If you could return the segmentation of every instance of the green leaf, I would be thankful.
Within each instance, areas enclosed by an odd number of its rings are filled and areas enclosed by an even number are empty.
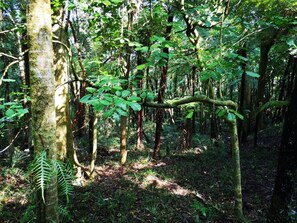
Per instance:
[[[130,104],[129,102],[129,106],[135,111],[140,111],[141,109],[141,105],[135,102],[131,102]]]
[[[110,117],[114,112],[114,109],[111,109],[107,110],[107,111],[103,113],[103,117],[106,118]]]
[[[236,118],[234,114],[232,113],[228,113],[227,118],[227,120],[232,121],[234,121]]]
[[[97,91],[97,89],[92,87],[86,87],[86,90],[91,93],[93,93]]]
[[[128,90],[124,90],[123,92],[122,90],[122,95],[120,95],[124,98],[126,98],[130,93],[130,91]]]
[[[10,109],[8,109],[5,113],[5,114],[8,118],[12,118],[13,117],[15,113],[14,110]]]
[[[217,111],[217,115],[220,117],[222,117],[226,114],[226,110],[224,109],[218,109]]]
[[[294,39],[288,39],[286,42],[290,47],[295,46],[295,44]]]
[[[239,113],[235,111],[233,112],[239,119],[244,120],[244,116]]]
[[[191,111],[187,114],[186,119],[191,119],[193,117],[194,111]]]
[[[112,3],[110,1],[106,0],[102,0],[102,3],[106,6],[110,6]]]
[[[147,66],[147,64],[142,64],[137,66],[137,70],[142,70],[146,68]]]
[[[105,100],[100,100],[100,103],[106,106],[112,105],[111,104],[109,101]]]
[[[80,99],[81,104],[82,103],[87,103],[92,96],[93,95],[88,94],[84,96]]]
[[[51,165],[48,161],[46,151],[42,150],[44,151],[42,151],[36,155],[32,165],[33,166],[32,173],[33,171],[33,176],[37,189],[40,189],[43,201],[45,202],[45,198],[44,193],[48,183],[51,178],[53,173]]]
[[[141,101],[141,98],[135,95],[133,95],[127,99],[130,101]]]
[[[246,73],[247,75],[253,77],[258,78],[261,76],[259,74],[254,72],[248,71],[246,71]]]
[[[117,107],[116,112],[122,116],[128,116],[128,113],[125,111],[119,108],[118,109]]]

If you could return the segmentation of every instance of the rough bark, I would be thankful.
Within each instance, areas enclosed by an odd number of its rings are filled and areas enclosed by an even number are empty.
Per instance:
[[[270,210],[269,210],[267,222],[271,223],[284,222],[291,222],[289,215],[289,205],[291,201],[294,190],[294,182],[296,178],[297,160],[297,99],[297,81],[295,81],[295,86],[291,98],[287,114],[286,115],[284,124],[283,128],[283,132],[281,146],[279,152],[278,165],[275,183],[274,190],[271,202]]]
[[[51,13],[50,0],[30,0],[28,6],[27,23],[29,50],[30,70],[30,74],[32,114],[32,119],[33,139],[35,152],[37,153],[44,150],[48,153],[48,160],[56,159],[56,136],[55,95],[55,82],[53,70],[53,57],[52,34]],[[40,197],[38,192],[38,222],[59,222],[57,209],[58,205],[57,178],[54,174],[45,192],[45,204]]]

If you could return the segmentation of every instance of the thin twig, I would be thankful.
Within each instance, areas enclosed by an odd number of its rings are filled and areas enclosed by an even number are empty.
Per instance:
[[[1,87],[4,78],[10,66],[15,65],[13,64],[19,63],[20,60],[17,60],[12,62],[8,65],[7,65],[0,80],[0,85]]]
[[[0,31],[0,34],[2,34],[14,31],[15,30],[19,28],[16,27],[8,30]]]
[[[21,128],[14,138],[10,143],[8,146],[7,146],[2,150],[0,152],[1,153],[5,152],[14,142],[23,129]]]

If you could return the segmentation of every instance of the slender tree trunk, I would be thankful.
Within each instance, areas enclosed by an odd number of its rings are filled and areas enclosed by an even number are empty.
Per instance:
[[[29,46],[30,74],[32,113],[33,139],[35,152],[37,153],[44,150],[47,152],[49,161],[56,158],[57,149],[56,148],[56,127],[55,104],[55,82],[53,70],[53,55],[52,34],[51,13],[50,0],[30,0],[28,6],[27,23]],[[57,209],[58,205],[57,178],[54,173],[45,192],[45,204],[41,198],[40,193],[38,193],[38,222],[59,222],[58,213]]]
[[[76,115],[74,119],[74,123],[76,123],[77,127],[77,136],[81,138],[84,135],[86,127],[86,122],[85,124],[86,118],[86,108],[85,104],[80,102],[79,99],[86,95],[86,90],[87,84],[85,81],[81,81],[79,87],[79,98],[76,99],[77,108],[76,109]],[[87,77],[85,69],[83,65],[81,48],[80,47],[76,33],[76,31],[73,25],[70,21],[69,24],[71,28],[76,49],[78,54],[78,63],[81,69],[81,78],[84,79]]]
[[[137,150],[142,150],[144,149],[143,138],[143,124],[144,112],[144,108],[141,109],[141,110],[137,112],[137,139],[136,146]],[[139,71],[138,74],[140,79],[139,80],[138,88],[142,90],[143,90],[144,77],[144,73],[143,71]],[[144,61],[143,60],[142,55],[138,55],[137,62],[138,66],[139,65],[143,64]]]
[[[94,115],[92,126],[93,131],[91,132],[93,133],[91,138],[93,139],[92,148],[92,156],[90,168],[90,176],[91,178],[94,177],[94,173],[96,160],[97,156],[97,143],[98,133],[97,128],[98,118],[96,112],[94,112],[93,117]]]
[[[289,216],[289,205],[291,201],[294,190],[294,183],[296,179],[297,161],[297,100],[297,81],[295,81],[295,86],[293,92],[291,96],[290,104],[286,116],[283,128],[283,132],[281,146],[279,152],[278,165],[275,183],[274,190],[271,202],[270,210],[269,210],[267,222],[271,223],[288,222],[292,222]]]
[[[241,175],[240,158],[240,153],[238,136],[236,119],[235,119],[231,121],[227,120],[229,124],[231,135],[232,158],[233,172],[234,190],[235,200],[234,213],[236,218],[238,222],[244,222],[243,208],[242,197]]]
[[[250,90],[250,80],[246,73],[246,69],[247,63],[246,61],[243,61],[241,65],[243,71],[241,79],[240,93],[239,104],[239,112],[244,116],[244,120],[239,120],[238,126],[239,138],[240,142],[245,142],[247,141],[249,122],[249,113],[246,111],[249,109],[250,105],[250,99],[251,95]],[[247,58],[247,52],[246,45],[244,45],[242,49],[238,52],[239,55],[245,58]]]
[[[55,24],[53,25],[54,37],[55,42],[53,44],[55,56],[54,61],[55,74],[56,88],[55,96],[56,110],[56,127],[57,147],[58,151],[59,159],[64,160],[67,155],[67,150],[72,149],[66,147],[73,145],[73,143],[67,143],[68,140],[72,140],[67,136],[69,136],[69,132],[73,133],[69,127],[68,123],[70,120],[69,95],[69,87],[67,83],[66,83],[69,79],[69,62],[68,53],[69,46],[68,39],[68,35],[67,28],[68,30],[67,19],[67,9],[64,11],[64,7],[60,7],[54,14]]]
[[[271,48],[273,46],[274,40],[273,40],[266,42],[262,42],[260,49],[260,54],[259,73],[260,77],[259,78],[257,90],[257,107],[258,107],[262,106],[265,102],[266,98],[265,97],[265,91],[267,80],[267,76],[266,71],[267,69],[269,56],[268,55]],[[261,112],[256,116],[255,129],[254,142],[254,146],[257,146],[257,138],[258,130],[262,128],[263,126],[263,113]]]
[[[127,152],[127,125],[128,117],[126,116],[121,116],[121,120],[120,125],[121,125],[120,130],[120,151],[121,159],[120,161],[123,166],[126,163],[128,150]],[[129,33],[128,34],[128,38],[131,42],[133,39],[131,33],[133,29],[133,17],[136,11],[135,12],[136,9],[134,4],[135,4],[133,0],[129,0],[128,3],[130,8],[128,11],[128,23],[127,28]],[[129,81],[129,78],[131,70],[131,59],[132,49],[131,47],[127,45],[126,70],[124,76],[125,80]],[[127,82],[127,84],[124,89],[125,89],[129,88],[129,84]]]
[[[155,140],[155,144],[154,148],[153,157],[156,159],[160,158],[161,154],[160,155],[161,141],[161,136],[163,121],[163,110],[158,108],[156,110],[156,123]],[[168,66],[168,58],[166,64],[166,65],[161,68],[161,75],[158,96],[158,103],[163,103],[165,95],[167,78]],[[165,33],[166,37],[165,37],[167,41],[169,41],[172,28],[173,17],[174,17],[171,13],[171,11],[168,12],[167,27]],[[169,54],[169,49],[170,48],[166,47],[163,49],[163,53]]]

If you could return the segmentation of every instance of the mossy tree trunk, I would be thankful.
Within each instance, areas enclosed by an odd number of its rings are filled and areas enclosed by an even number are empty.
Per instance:
[[[69,136],[72,134],[70,122],[69,94],[69,87],[67,83],[69,79],[69,57],[68,59],[69,51],[68,33],[67,31],[68,27],[67,22],[67,10],[64,10],[64,7],[61,7],[54,11],[54,20],[55,22],[53,26],[54,36],[54,51],[55,55],[54,60],[55,75],[56,89],[55,95],[56,113],[56,122],[57,152],[61,160],[64,160],[66,156],[69,156],[66,151],[73,150],[73,137]]]
[[[53,55],[52,34],[51,13],[50,0],[29,0],[27,18],[30,70],[30,79],[31,89],[30,87],[32,110],[32,119],[33,141],[35,153],[45,150],[47,152],[49,161],[56,159],[56,126],[55,103],[55,82],[53,70]],[[40,190],[37,195],[38,211],[38,222],[59,222],[57,209],[58,203],[57,178],[54,173],[45,192],[45,203],[41,198]]]

